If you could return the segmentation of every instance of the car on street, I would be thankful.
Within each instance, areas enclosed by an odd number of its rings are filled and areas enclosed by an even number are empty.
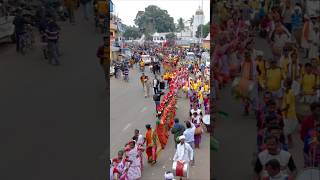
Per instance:
[[[151,59],[150,55],[143,55],[142,54],[141,59],[144,61],[145,65],[150,65],[151,63]]]

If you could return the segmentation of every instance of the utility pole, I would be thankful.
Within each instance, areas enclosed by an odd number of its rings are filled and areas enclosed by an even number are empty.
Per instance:
[[[202,44],[203,32],[203,23],[205,22],[200,22],[202,23],[201,28],[201,37],[200,38]],[[201,9],[203,12],[203,0],[202,0],[202,4]],[[204,12],[203,15],[201,16],[204,16]],[[203,20],[202,18],[201,21]]]

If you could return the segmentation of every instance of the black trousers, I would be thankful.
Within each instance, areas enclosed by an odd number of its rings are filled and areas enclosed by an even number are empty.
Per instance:
[[[158,87],[154,87],[154,94],[157,94],[159,92]]]
[[[20,50],[20,45],[21,33],[15,33],[16,41],[16,51],[19,52]]]

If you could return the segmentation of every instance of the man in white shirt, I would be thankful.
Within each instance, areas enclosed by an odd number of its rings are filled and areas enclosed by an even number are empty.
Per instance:
[[[281,169],[281,167],[280,163],[277,159],[273,159],[269,161],[268,161],[266,165],[266,169],[268,173],[268,175],[264,177],[263,176],[263,180],[293,180],[293,177],[287,175],[282,173],[280,169]]]
[[[187,121],[186,124],[186,128],[184,132],[183,133],[184,137],[185,135],[185,142],[189,144],[192,148],[193,149],[195,148],[194,143],[194,136],[196,128],[194,124],[189,121]],[[193,160],[192,165],[193,167],[195,162],[194,157],[194,152],[193,155]]]
[[[159,87],[158,89],[159,85],[159,81],[156,76],[155,79],[153,81],[154,94],[157,94],[159,91]]]
[[[185,142],[185,138],[187,138],[183,135],[179,137],[180,142],[177,146],[176,152],[173,159],[174,162],[178,161],[182,161],[184,164],[188,164],[191,160],[192,163],[193,159],[193,150],[191,146],[187,143]],[[187,180],[189,177],[189,172],[187,172]]]
[[[277,137],[272,136],[268,136],[265,140],[267,148],[267,149],[259,153],[258,158],[256,162],[254,170],[255,170],[256,174],[256,179],[259,180],[268,174],[266,167],[267,163],[271,160],[276,158],[279,162],[281,167],[281,172],[284,174],[289,174],[290,172],[290,175],[295,176],[297,172],[295,164],[291,154],[288,152],[280,149],[279,146],[279,141]]]

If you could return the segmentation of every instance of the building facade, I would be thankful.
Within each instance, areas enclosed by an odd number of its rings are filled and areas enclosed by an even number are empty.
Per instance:
[[[193,21],[193,38],[197,37],[196,36],[196,33],[199,25],[204,25],[204,21],[205,19],[203,10],[199,7],[195,14]]]

